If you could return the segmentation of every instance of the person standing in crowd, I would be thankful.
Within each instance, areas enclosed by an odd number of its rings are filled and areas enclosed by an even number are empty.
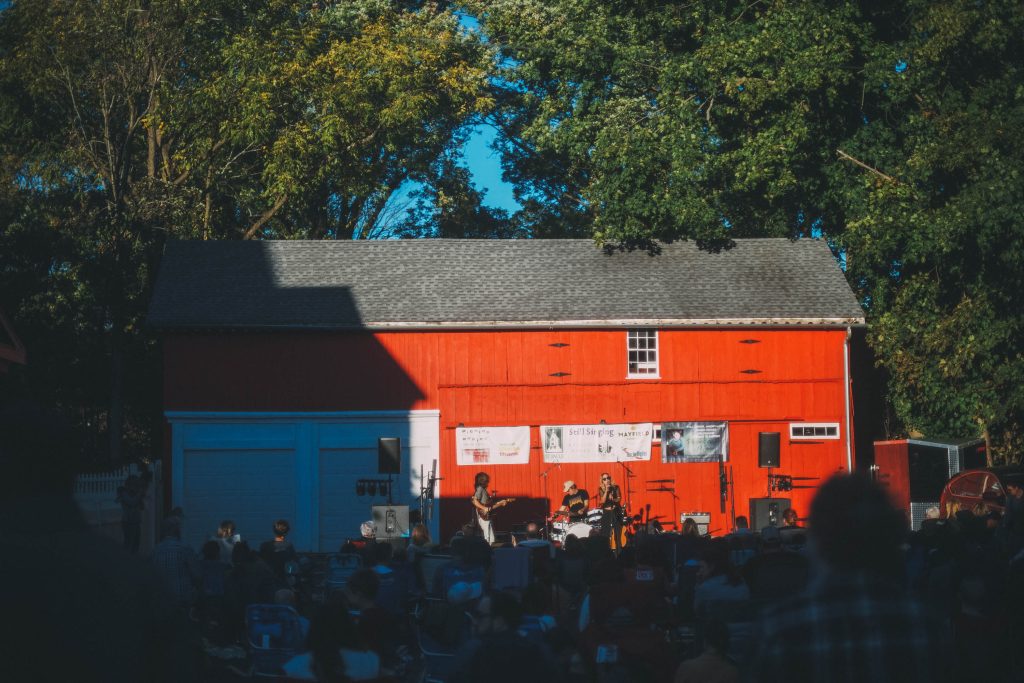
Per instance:
[[[242,539],[237,532],[235,523],[231,520],[222,520],[214,537],[211,540],[217,541],[220,552],[220,560],[230,565],[234,546]]]
[[[273,526],[274,539],[261,543],[259,552],[264,561],[269,565],[278,579],[283,581],[285,574],[285,568],[288,562],[297,559],[297,554],[292,543],[285,538],[290,531],[290,523],[284,519],[278,519]]]
[[[621,491],[619,486],[614,483],[610,474],[606,472],[601,474],[601,482],[598,491],[598,505],[602,511],[602,527],[606,536],[610,536],[610,544],[616,554],[621,551],[622,517]]]
[[[579,489],[574,481],[569,480],[564,482],[563,489],[564,496],[559,511],[568,514],[570,522],[581,522],[585,521],[590,499],[588,492],[584,489]]]
[[[490,480],[488,473],[480,472],[476,475],[474,484],[475,488],[471,501],[474,508],[476,521],[487,543],[494,543],[495,539],[492,523],[489,517],[492,501],[488,488]]]
[[[813,681],[933,682],[950,680],[951,667],[948,622],[927,613],[924,607],[907,593],[902,580],[903,564],[901,546],[905,537],[905,517],[891,505],[886,490],[863,475],[835,475],[820,488],[811,505],[809,532],[820,573],[803,593],[765,612],[752,671],[757,672],[757,680],[794,682]]]
[[[162,523],[162,539],[154,548],[152,556],[153,564],[176,600],[178,605],[186,610],[193,605],[201,576],[198,557],[191,547],[181,540],[181,519],[177,516],[168,516]]]

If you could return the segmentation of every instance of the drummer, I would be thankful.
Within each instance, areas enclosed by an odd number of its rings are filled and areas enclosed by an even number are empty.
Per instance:
[[[579,489],[574,481],[570,480],[564,482],[563,489],[564,496],[558,512],[568,514],[570,523],[579,522],[584,522],[588,511],[589,499],[589,493],[584,489]]]

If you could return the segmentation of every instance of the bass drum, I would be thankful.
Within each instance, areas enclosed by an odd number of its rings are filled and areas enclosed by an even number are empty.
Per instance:
[[[587,538],[592,535],[593,529],[590,525],[582,522],[570,523],[567,530],[566,535],[573,535],[579,538]]]

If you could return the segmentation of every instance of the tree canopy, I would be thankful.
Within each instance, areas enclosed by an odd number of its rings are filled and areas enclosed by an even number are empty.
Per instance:
[[[140,328],[153,276],[166,238],[366,238],[401,230],[407,219],[387,206],[404,182],[436,179],[437,163],[462,142],[468,121],[490,107],[487,54],[479,40],[462,29],[455,15],[433,4],[371,0],[320,5],[288,0],[242,3],[231,0],[59,0],[55,2],[15,2],[0,12],[0,151],[3,177],[0,277],[3,303],[24,325],[25,335],[54,375],[31,365],[32,389],[82,413],[84,422],[109,426],[111,450],[118,454],[125,405],[146,406],[135,423],[144,432],[159,413],[152,341]]]
[[[1019,454],[1024,428],[1022,305],[1016,295],[1024,283],[1024,150],[1024,10],[1010,1],[910,0],[904,3],[734,0],[683,3],[652,0],[465,0],[461,3],[374,0],[299,2],[290,0],[59,0],[11,3],[0,12],[0,297],[43,364],[30,366],[28,387],[77,411],[84,423],[106,426],[115,455],[127,410],[129,437],[143,443],[159,419],[153,340],[139,327],[163,243],[169,238],[579,237],[626,247],[686,238],[716,250],[745,235],[828,239],[868,314],[870,344],[891,380],[889,398],[904,430],[951,436],[985,435],[1002,456]],[[511,215],[484,205],[459,154],[471,125],[495,126],[506,177],[523,209]]]
[[[489,0],[469,3],[501,56],[492,120],[505,135],[507,174],[540,228],[558,223],[593,234],[597,241],[631,245],[654,239],[694,239],[714,249],[739,236],[823,236],[832,244],[868,314],[871,345],[890,378],[890,398],[905,430],[948,436],[986,435],[1004,457],[1019,454],[1024,416],[1022,309],[1018,293],[1024,276],[1024,189],[1020,170],[1024,161],[1024,15],[1018,3],[914,0],[905,3],[712,1],[693,3],[568,0]]]

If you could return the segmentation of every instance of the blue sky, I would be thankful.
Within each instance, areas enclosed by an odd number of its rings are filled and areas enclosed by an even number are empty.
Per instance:
[[[470,171],[474,187],[483,194],[482,200],[484,204],[490,207],[506,209],[512,213],[521,207],[514,199],[511,185],[503,181],[501,175],[501,154],[490,147],[496,135],[495,129],[487,125],[478,125],[473,128],[470,136],[463,148],[463,163]]]

